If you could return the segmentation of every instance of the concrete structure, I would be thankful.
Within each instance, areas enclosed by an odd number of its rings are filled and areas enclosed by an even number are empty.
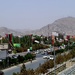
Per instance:
[[[7,43],[4,43],[0,44],[0,59],[5,59],[7,57],[8,51],[8,44]]]
[[[75,75],[75,58],[73,59],[72,59],[67,62],[66,63],[66,69],[58,73],[58,75]]]
[[[70,68],[68,68],[65,70],[59,73],[58,75],[75,75],[75,65],[71,66]]]

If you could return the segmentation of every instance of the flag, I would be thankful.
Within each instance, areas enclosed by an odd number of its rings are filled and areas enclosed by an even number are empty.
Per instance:
[[[9,38],[8,34],[4,34],[6,35],[5,38],[8,39]]]
[[[55,40],[55,36],[52,35],[52,45],[54,45]]]
[[[12,34],[9,34],[9,42],[12,43]]]
[[[67,35],[67,39],[69,40],[70,39],[70,35]]]
[[[13,35],[11,34],[5,34],[6,36],[5,37],[8,41],[9,42],[12,44],[13,42]]]

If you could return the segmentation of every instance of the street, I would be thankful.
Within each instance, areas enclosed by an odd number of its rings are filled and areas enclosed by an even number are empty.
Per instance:
[[[30,61],[26,63],[25,62],[26,68],[27,69],[31,68],[29,69],[35,69],[40,65],[38,64],[42,64],[48,59],[43,59],[43,55],[39,54],[36,55],[36,60],[33,60],[32,63]],[[14,71],[15,73],[20,72],[20,67],[21,69],[22,64],[19,64],[19,65],[11,67],[11,68],[6,69],[2,70],[4,73],[4,75],[12,75]]]

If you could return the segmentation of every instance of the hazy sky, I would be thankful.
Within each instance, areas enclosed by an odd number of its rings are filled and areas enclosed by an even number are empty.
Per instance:
[[[13,29],[38,29],[42,27],[47,25],[48,24],[52,23],[53,22],[57,19],[64,17],[66,17],[70,16],[75,17],[75,0],[0,0],[0,27],[7,27]]]

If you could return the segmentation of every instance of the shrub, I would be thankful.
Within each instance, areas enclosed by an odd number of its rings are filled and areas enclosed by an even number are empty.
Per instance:
[[[60,53],[56,58],[56,63],[59,64],[63,63],[64,61],[64,59],[62,55]]]
[[[32,59],[36,56],[32,55],[34,54],[28,53],[25,55],[25,59],[27,59],[25,60]]]

